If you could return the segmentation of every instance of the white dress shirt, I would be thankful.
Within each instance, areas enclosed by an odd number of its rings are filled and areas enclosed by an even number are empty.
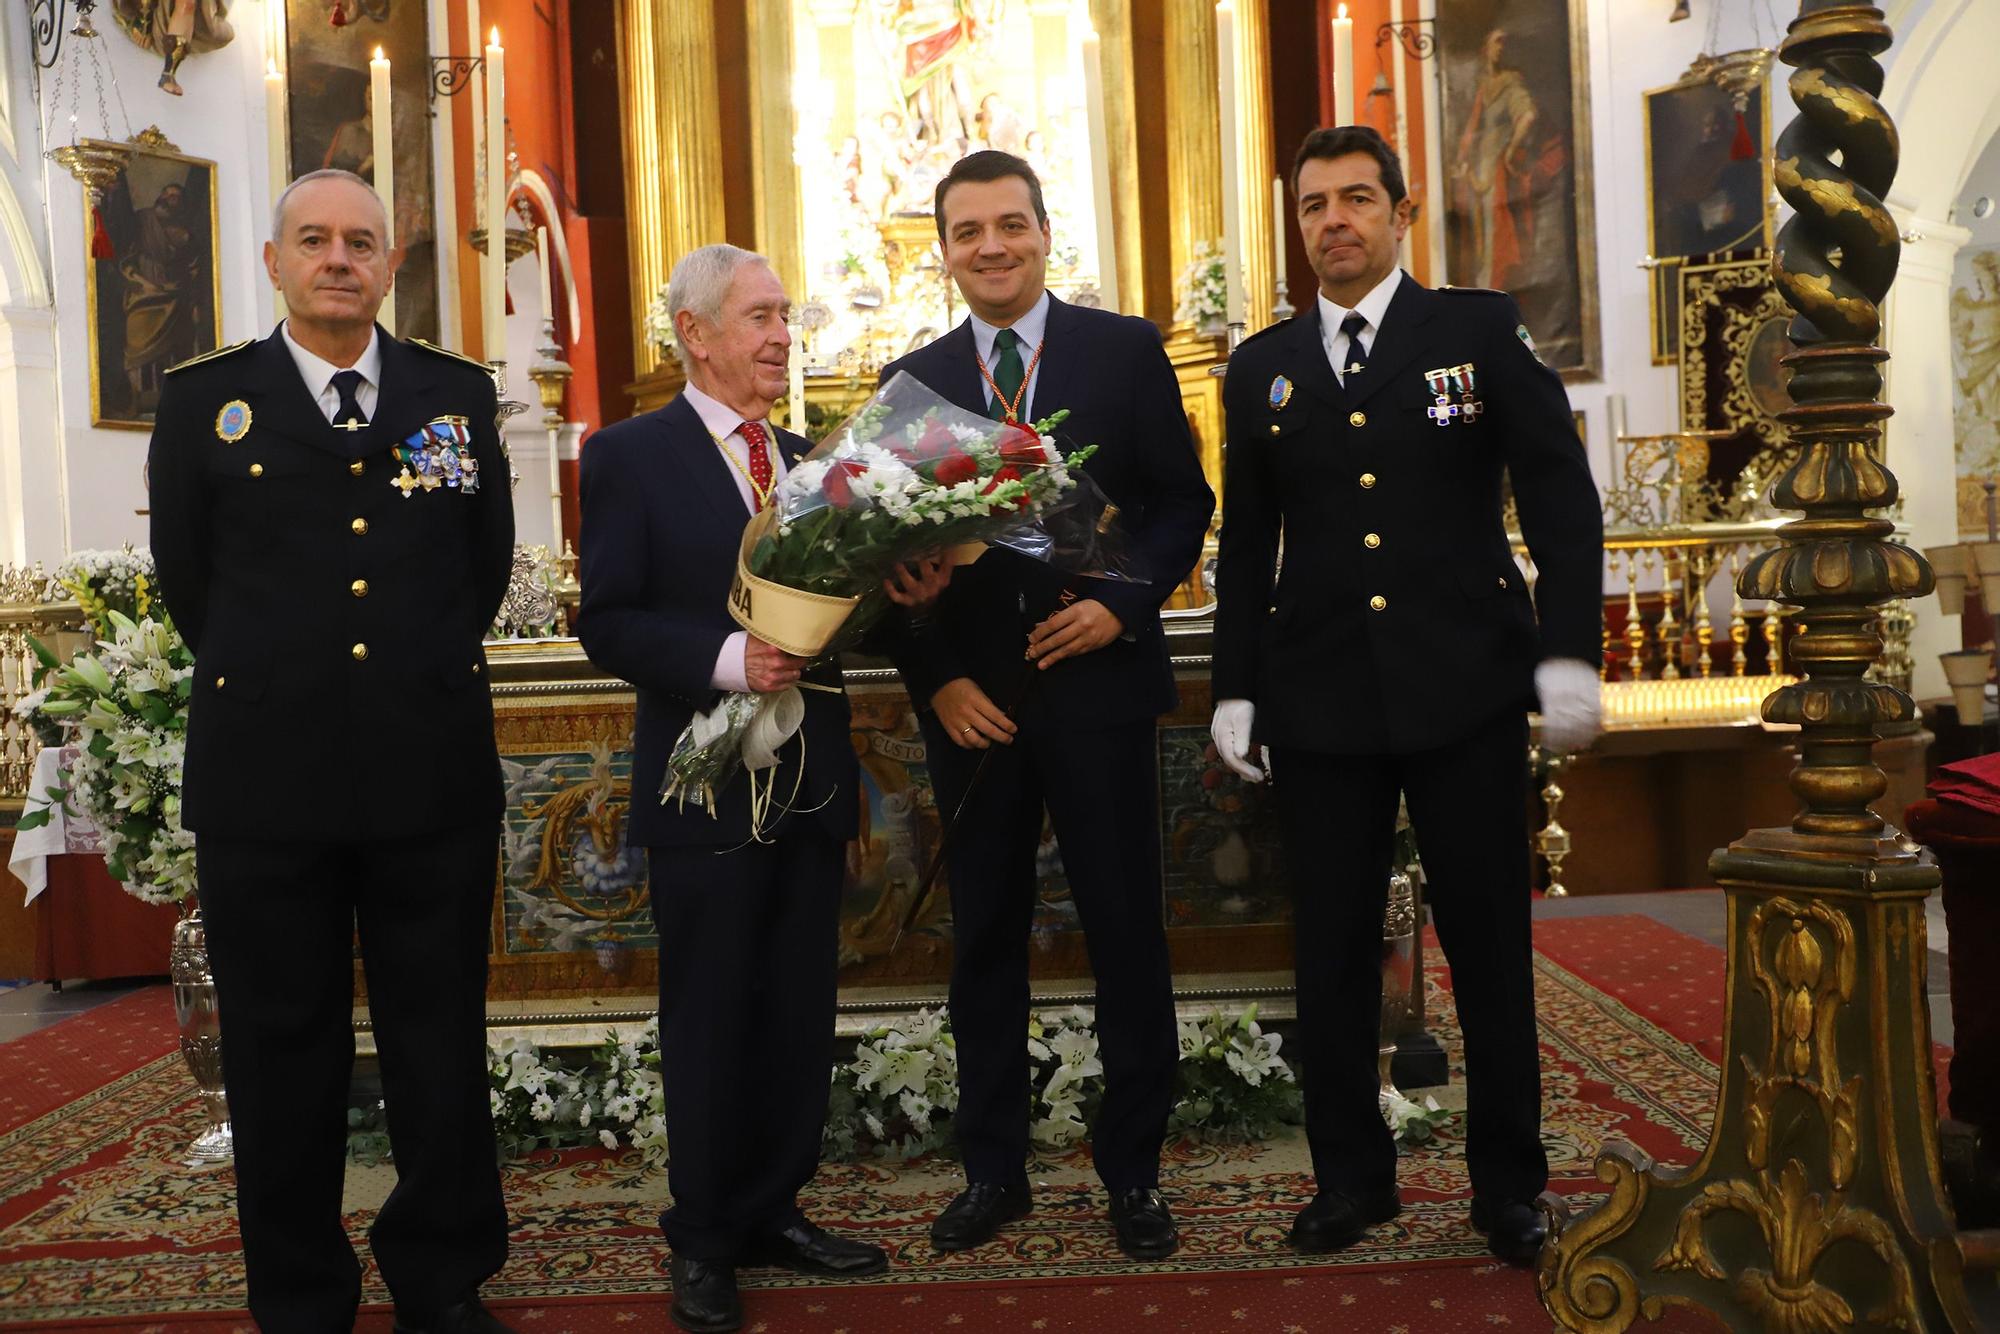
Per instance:
[[[336,366],[301,346],[290,334],[288,319],[280,327],[283,339],[309,392],[320,407],[329,423],[334,422],[340,406],[339,392],[332,384],[332,377],[343,368]],[[380,330],[371,330],[370,340],[366,348],[351,368],[359,372],[362,378],[356,389],[356,401],[363,414],[372,422],[378,400],[381,369]]]
[[[1024,384],[1020,415],[1023,421],[1031,421],[1036,383],[1039,377],[1039,365],[1030,366],[1044,340],[1051,296],[1045,290],[1034,305],[1011,326],[1019,339],[1019,352],[1027,378]],[[996,374],[994,344],[998,329],[974,314],[968,314],[977,353],[990,375]],[[982,376],[986,399],[990,403],[995,397]]]
[[[1394,268],[1350,310],[1332,302],[1321,291],[1317,296],[1323,346],[1334,373],[1344,385],[1345,368],[1349,362],[1359,360],[1365,362],[1381,329],[1381,322],[1402,280],[1402,269]],[[1358,355],[1351,349],[1349,337],[1340,330],[1349,313],[1360,313],[1367,323],[1360,333]]]
[[[749,516],[757,507],[750,481],[748,444],[741,434],[742,416],[689,382],[681,393],[695,411],[719,450],[726,456],[724,461]],[[729,635],[719,653],[711,678],[712,687],[726,691],[748,691],[746,664],[747,631],[737,630]],[[764,429],[772,468],[772,485],[774,489],[788,471],[775,431],[767,418],[760,422]]]

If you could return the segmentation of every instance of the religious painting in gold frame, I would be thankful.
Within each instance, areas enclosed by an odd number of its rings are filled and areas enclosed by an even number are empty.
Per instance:
[[[1460,0],[1438,27],[1437,62],[1448,186],[1446,214],[1447,279],[1451,284],[1504,289],[1516,298],[1542,360],[1570,380],[1595,379],[1601,364],[1585,4],[1583,0]]]
[[[1786,429],[1778,416],[1790,407],[1789,374],[1779,362],[1792,348],[1787,331],[1792,314],[1772,279],[1769,259],[1681,265],[1679,386],[1681,430],[1729,432],[1710,441],[1705,483],[1715,512],[1705,517],[1727,521],[1755,517],[1764,506],[1764,495],[1783,470]]]
[[[323,168],[341,168],[373,180],[373,143],[369,88],[369,59],[378,45],[391,64],[395,196],[394,238],[402,256],[392,293],[397,333],[401,336],[439,340],[438,271],[429,101],[431,66],[425,5],[374,0],[348,4],[346,23],[330,24],[325,0],[286,0],[287,161],[292,178]]]
[[[96,211],[86,210],[84,236],[92,425],[120,429],[151,430],[165,369],[220,345],[220,311],[216,162],[181,154],[157,129],[148,129],[123,146],[128,155]]]
[[[1708,75],[1712,65],[1705,57],[1676,83],[1642,93],[1646,170],[1648,254],[1654,264],[1650,271],[1652,350],[1654,364],[1672,364],[1678,359],[1680,267],[1688,263],[1711,263],[1769,253],[1772,241],[1770,94],[1768,79],[1736,106],[1736,96]]]

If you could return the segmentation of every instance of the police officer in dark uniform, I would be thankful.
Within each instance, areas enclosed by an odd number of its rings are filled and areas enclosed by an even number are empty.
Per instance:
[[[1597,730],[1602,531],[1598,498],[1559,377],[1540,363],[1513,299],[1498,291],[1426,289],[1397,268],[1396,253],[1412,214],[1395,154],[1374,130],[1349,125],[1308,135],[1292,173],[1300,227],[1321,284],[1316,304],[1238,347],[1225,386],[1228,444],[1217,584],[1213,733],[1226,763],[1254,782],[1268,763],[1294,895],[1297,985],[1308,1134],[1319,1192],[1294,1223],[1292,1243],[1305,1251],[1341,1249],[1399,1212],[1393,1139],[1377,1106],[1380,940],[1399,792],[1407,798],[1466,1042],[1472,1221],[1502,1259],[1530,1264],[1545,1236],[1532,1201],[1546,1186],[1531,958],[1526,801],[1527,712],[1539,703],[1545,742],[1564,751],[1587,745]],[[1502,475],[1509,477],[1538,577],[1532,598],[1513,560],[1502,518]]]
[[[360,1266],[341,1225],[346,1101],[352,1062],[352,951],[358,926],[398,1180],[369,1237],[402,1331],[504,1331],[479,1302],[477,1288],[503,1264],[507,1237],[484,1066],[484,994],[502,793],[482,645],[509,580],[514,526],[492,379],[482,365],[424,344],[395,341],[374,323],[394,268],[378,196],[351,173],[319,170],[292,183],[278,202],[264,259],[291,312],[274,335],[196,358],[168,374],[150,447],[151,537],[163,601],[195,655],[181,812],[196,837],[199,892],[219,998],[250,1311],[264,1331],[350,1330],[360,1296]]]

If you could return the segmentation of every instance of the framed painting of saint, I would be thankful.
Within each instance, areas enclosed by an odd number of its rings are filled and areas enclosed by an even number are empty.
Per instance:
[[[86,297],[89,325],[91,416],[94,426],[150,430],[166,368],[218,346],[220,330],[215,162],[182,155],[155,129],[124,146],[130,153],[94,214],[86,213]]]
[[[1729,92],[1707,77],[1688,77],[1670,86],[1644,93],[1648,204],[1648,252],[1655,260],[1717,260],[1769,250],[1770,244],[1771,151],[1769,142],[1768,81],[1738,107]]]
[[[1462,0],[1439,27],[1437,63],[1446,172],[1446,281],[1454,285],[1503,289],[1515,297],[1543,360],[1569,379],[1595,379],[1600,363],[1584,0]]]
[[[369,59],[378,45],[391,63],[395,198],[394,238],[403,255],[393,290],[398,336],[439,339],[438,268],[429,111],[430,56],[424,5],[371,0],[338,10],[347,21],[330,24],[325,3],[287,0],[286,33],[290,176],[324,168],[345,169],[373,181],[373,130],[369,99]]]

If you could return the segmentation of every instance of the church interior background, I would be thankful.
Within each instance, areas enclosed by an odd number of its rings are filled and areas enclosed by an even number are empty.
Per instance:
[[[818,439],[868,396],[880,367],[966,318],[937,250],[931,191],[962,152],[992,146],[1025,156],[1045,179],[1056,295],[1149,318],[1161,329],[1209,480],[1221,491],[1221,381],[1236,340],[1310,305],[1316,282],[1280,184],[1306,130],[1351,119],[1379,127],[1399,152],[1417,211],[1402,262],[1420,282],[1508,289],[1566,390],[1605,506],[1604,738],[1585,754],[1528,753],[1539,794],[1522,827],[1538,853],[1538,965],[1559,1185],[1580,1217],[1605,1188],[1592,1163],[1615,1140],[1683,1166],[1734,1131],[1720,1082],[1735,926],[1707,859],[1747,829],[1790,822],[1797,735],[1758,722],[1763,698],[1808,670],[1787,649],[1803,625],[1790,606],[1736,591],[1745,564],[1782,540],[1767,493],[1788,466],[1786,301],[1770,270],[1784,203],[1775,143],[1796,114],[1775,52],[1796,14],[1788,0],[416,0],[9,0],[0,25],[0,704],[28,693],[35,637],[67,653],[88,644],[76,580],[146,542],[145,446],[165,367],[273,328],[280,315],[259,257],[274,197],[295,174],[337,165],[389,184],[400,268],[392,325],[501,368],[521,555],[489,654],[508,797],[488,1001],[499,1061],[643,1043],[657,972],[642,852],[624,844],[633,694],[590,668],[574,641],[577,458],[596,429],[671,400],[682,382],[655,307],[676,258],[718,239],[766,253],[794,301],[796,378],[778,417]],[[1,892],[0,1095],[0,1326],[206,1319],[242,1307],[241,1266],[229,1257],[226,1168],[188,1166],[186,1148],[220,1113],[175,1047],[202,1019],[162,1000],[180,910],[124,895],[73,813],[66,833],[13,856],[20,883]],[[1882,322],[1897,540],[1932,553],[1941,593],[1881,607],[1886,650],[1872,672],[1918,700],[1924,720],[1876,743],[1888,788],[1874,806],[1898,830],[1939,764],[1996,748],[1992,627],[1979,584],[2000,590],[1993,489],[2000,473],[2000,5],[1989,0],[1876,0],[1891,31],[1879,102],[1900,133],[1901,163],[1887,199],[1902,253]],[[1291,937],[1272,816],[1208,745],[1210,593],[1199,569],[1169,604],[1181,706],[1160,722],[1162,895],[1184,1018],[1289,1020]],[[1302,1170],[1295,1129],[1288,1151],[1190,1137],[1175,1168],[1221,1239],[1150,1294],[1204,1329],[1230,1328],[1235,1302],[1264,1327],[1462,1329],[1491,1314],[1583,1329],[1558,1280],[1476,1270],[1477,1238],[1423,1209],[1388,1249],[1354,1256],[1412,1284],[1324,1265],[1297,1314],[1251,1221],[1258,1185]],[[952,934],[942,887],[916,900],[941,827],[908,697],[881,661],[846,665],[866,793],[841,909],[841,1056],[942,997]],[[605,1169],[576,1166],[598,1134],[543,1137],[517,1108],[534,1167],[508,1179],[529,1203],[503,1297],[522,1307],[582,1294],[653,1318],[644,1192],[612,1178],[658,1170],[642,1116],[606,1136]],[[1397,1083],[1437,1099],[1408,1137],[1440,1201],[1463,1188],[1460,1071],[1445,979],[1426,967],[1417,874],[1410,922],[1385,926],[1385,951],[1405,969],[1383,1028]],[[1052,834],[1039,861],[1034,960],[1038,1005],[1088,1005],[1091,975]],[[1947,1056],[1976,990],[1945,951],[1966,933],[1936,894],[1912,911],[1932,976],[1909,1010]],[[1020,1255],[955,1277],[1020,1288],[1019,1307],[969,1316],[967,1328],[1062,1328],[1075,1314]],[[59,761],[26,720],[0,725],[0,809],[18,819]],[[847,1194],[937,1191],[950,1168],[866,1158],[827,1171]],[[92,1018],[124,1024],[103,1072],[25,1045]],[[593,1255],[569,1218],[582,1203],[639,1219],[631,1236]],[[1052,1221],[1064,1281],[1109,1281],[1109,1262]],[[1994,1245],[1964,1250],[1965,1310],[1990,1313]],[[782,1328],[835,1329],[845,1309],[801,1291]],[[106,1255],[146,1256],[147,1274],[108,1291],[87,1276]],[[917,1289],[892,1285],[849,1328],[940,1328],[881,1315]],[[379,1204],[385,1169],[361,1156],[350,1191],[358,1217]],[[1044,1167],[1056,1182],[1087,1178],[1053,1130]],[[189,1190],[194,1224],[144,1196]],[[357,967],[356,1027],[371,1050]]]

